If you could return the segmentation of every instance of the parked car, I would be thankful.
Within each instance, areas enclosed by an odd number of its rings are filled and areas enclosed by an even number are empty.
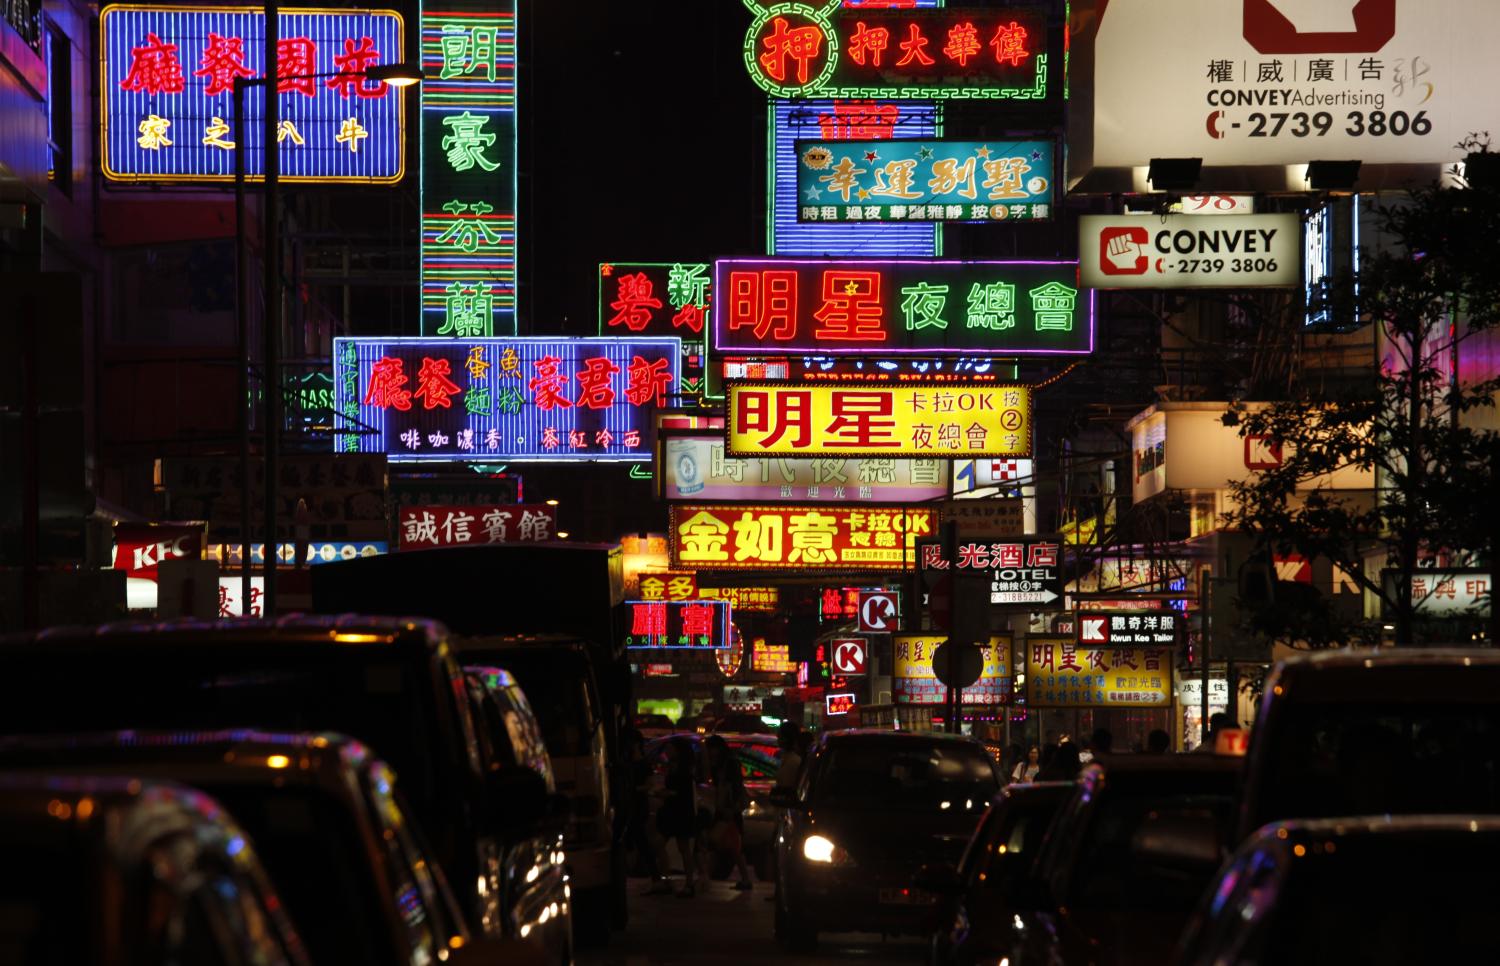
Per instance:
[[[564,848],[573,897],[573,924],[578,939],[585,944],[607,943],[610,929],[624,906],[626,871],[622,850],[615,843],[611,769],[606,736],[605,711],[596,686],[589,648],[570,638],[528,635],[523,637],[482,637],[458,639],[457,647],[464,663],[505,668],[519,683],[539,723],[555,777],[556,789],[570,800],[571,818],[566,827]]]
[[[957,864],[984,811],[1001,785],[993,760],[978,742],[961,736],[877,730],[824,732],[814,743],[796,791],[773,791],[770,802],[784,810],[778,837],[776,936],[784,946],[795,949],[815,946],[819,932],[859,931],[928,935],[937,927],[937,894],[921,887],[925,866]]]
[[[1228,852],[1239,760],[1208,755],[1119,756],[1083,769],[1075,789],[1050,826],[1037,859],[1034,890],[1011,920],[1011,964],[1087,963],[1102,966],[1155,966],[1168,961],[1194,906]]]
[[[1491,872],[1500,856],[1500,821],[1492,816],[1357,817],[1273,823],[1246,840],[1207,891],[1183,938],[1177,962],[1185,966],[1274,964],[1278,966],[1320,966],[1327,963],[1461,963],[1487,960],[1494,945],[1492,916],[1500,900],[1500,888]]]
[[[944,893],[942,920],[932,942],[932,963],[958,966],[999,961],[1008,952],[1009,926],[1015,913],[1024,907],[1028,888],[1032,887],[1037,854],[1055,815],[1076,788],[1072,781],[1007,785],[994,799],[945,887],[946,870],[930,872],[929,883]]]
[[[0,961],[57,966],[176,963],[275,966],[307,966],[307,952],[245,833],[215,801],[202,792],[169,783],[131,778],[0,773],[0,930]]]
[[[212,795],[249,834],[315,962],[408,963],[414,960],[436,961],[438,955],[471,940],[460,910],[398,792],[395,774],[361,743],[338,735],[293,735],[249,732],[128,732],[0,740],[0,768],[67,773],[108,774],[181,782]]]
[[[1272,821],[1351,815],[1392,814],[1500,814],[1500,784],[1492,779],[1500,770],[1500,703],[1500,651],[1447,649],[1342,650],[1281,661],[1268,678],[1261,709],[1250,739],[1237,835],[1240,839]]]
[[[129,728],[198,730],[249,728],[286,733],[336,731],[361,740],[400,774],[414,813],[460,897],[473,930],[501,936],[501,842],[518,790],[484,775],[463,677],[441,625],[417,619],[350,617],[288,617],[273,621],[123,623],[96,628],[59,628],[0,640],[0,734],[36,735]]]
[[[482,762],[486,775],[523,784],[533,775],[549,804],[545,815],[528,814],[523,807],[507,824],[503,840],[502,908],[508,912],[505,934],[519,938],[522,927],[530,925],[524,941],[536,947],[555,963],[572,961],[572,912],[565,866],[563,833],[568,819],[567,799],[556,792],[551,764],[538,723],[520,686],[508,672],[494,667],[466,666],[464,670],[481,746]],[[521,797],[534,800],[538,792]]]

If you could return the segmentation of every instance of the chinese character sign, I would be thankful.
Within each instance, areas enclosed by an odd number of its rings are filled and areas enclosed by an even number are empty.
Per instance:
[[[798,669],[798,664],[790,658],[789,645],[776,645],[768,644],[765,638],[756,637],[751,641],[751,670],[755,672],[768,673],[795,673]]]
[[[844,387],[840,386],[763,383],[740,383],[728,386],[727,453],[746,456],[777,455],[897,457],[1029,456],[1031,451],[1030,388],[1022,386],[952,384]]]
[[[718,649],[730,647],[730,605],[716,601],[629,601],[624,604],[626,611],[626,631],[624,647],[634,649],[650,648],[673,649]]]
[[[1138,647],[1114,648],[1085,648],[1068,639],[1031,637],[1025,643],[1027,705],[1034,708],[1145,708],[1168,707],[1171,702],[1173,651],[1166,648]]]
[[[460,339],[515,332],[516,172],[516,17],[514,0],[435,0],[422,11],[422,269],[422,333]]]
[[[906,570],[914,565],[916,540],[934,534],[938,515],[930,509],[868,506],[852,509],[815,506],[715,505],[675,505],[670,508],[672,566],[700,570]]]
[[[719,600],[729,603],[733,612],[743,611],[772,613],[779,608],[779,588],[767,586],[745,587],[719,587],[699,586],[695,572],[664,571],[641,573],[638,582],[639,597],[644,600]]]
[[[704,376],[711,297],[712,265],[700,262],[647,263],[616,262],[599,264],[599,336],[667,336],[681,338],[683,350],[683,392],[701,394],[705,388]]]
[[[714,346],[718,351],[763,354],[767,352],[935,356],[967,355],[1082,354],[1093,351],[1093,293],[1079,288],[1075,262],[918,260],[914,259],[862,260],[764,258],[719,260],[715,263]]]
[[[1178,643],[1184,615],[1174,610],[1138,612],[1107,612],[1099,611],[1078,613],[1076,624],[1076,640],[1079,645],[1090,647],[1120,647],[1143,646],[1172,648]]]
[[[233,181],[236,147],[244,151],[247,179],[263,178],[265,85],[245,89],[243,145],[237,145],[233,131],[233,86],[236,78],[255,79],[265,75],[264,13],[253,7],[111,5],[100,13],[101,166],[106,179],[135,182]],[[306,8],[280,11],[278,22],[278,149],[281,180],[392,183],[404,176],[405,99],[400,89],[364,76],[369,68],[405,61],[402,17],[393,10],[362,11]]]
[[[430,547],[549,541],[556,537],[556,508],[546,505],[491,505],[478,505],[402,507],[399,519],[399,549],[404,551]]]
[[[946,699],[947,687],[936,678],[931,657],[938,646],[948,639],[940,635],[899,634],[893,636],[893,701],[903,704],[942,704]],[[996,636],[983,646],[983,662],[980,680],[962,691],[963,704],[1001,704],[1009,702],[1012,692],[1011,657],[1010,637]]]
[[[753,81],[773,97],[861,97],[941,99],[946,98],[1040,100],[1048,95],[1049,72],[1048,35],[1044,16],[1037,9],[951,8],[938,10],[886,9],[859,6],[840,9],[840,0],[796,0],[774,3],[763,0],[744,0],[756,16],[745,37],[742,57]]]
[[[995,605],[1025,605],[1028,610],[1053,609],[1062,607],[1061,543],[1055,539],[1013,538],[993,541],[969,539],[961,535],[956,544],[956,560],[945,559],[940,541],[924,542],[920,547],[920,570],[987,570],[990,583],[990,604]]]
[[[727,458],[723,436],[670,436],[663,440],[659,477],[665,501],[788,501],[822,503],[858,503],[863,502],[916,503],[942,498],[947,488],[947,467],[939,458],[920,459],[831,457],[818,459],[780,458]]]
[[[1054,176],[1052,143],[1043,141],[1011,142],[983,142],[924,139],[920,140],[798,141],[796,147],[798,161],[797,204],[798,220],[809,222],[880,222],[1050,220],[1052,213]]]
[[[334,345],[335,412],[335,452],[386,452],[390,460],[651,460],[656,431],[656,413],[678,389],[680,347],[677,339],[540,338],[450,339],[339,338]]]

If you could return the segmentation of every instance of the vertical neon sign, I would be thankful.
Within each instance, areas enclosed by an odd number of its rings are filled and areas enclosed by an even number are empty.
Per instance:
[[[425,78],[422,91],[422,334],[461,339],[515,333],[516,237],[516,16],[514,0],[438,0],[436,8],[423,10],[421,59]]]

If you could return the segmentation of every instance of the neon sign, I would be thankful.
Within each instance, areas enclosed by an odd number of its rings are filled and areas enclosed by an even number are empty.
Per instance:
[[[729,385],[726,452],[731,455],[765,456],[769,455],[909,457],[940,456],[1029,456],[1031,452],[1031,394],[1028,386],[963,384],[846,387],[825,385],[745,383]]]
[[[718,435],[671,435],[661,440],[660,493],[665,502],[741,501],[772,502],[781,500],[827,504],[871,502],[914,503],[945,498],[948,494],[948,466],[939,458],[913,460],[872,458],[779,459],[765,458],[740,459],[726,456],[723,432]]]
[[[938,520],[935,509],[869,506],[852,509],[807,506],[711,505],[673,505],[670,509],[672,567],[715,570],[905,570],[914,566],[917,538],[933,535]]]
[[[1049,65],[1045,16],[1038,9],[952,8],[938,10],[841,8],[838,0],[744,0],[756,16],[746,34],[742,56],[753,81],[773,97],[831,97],[1041,100],[1048,95]]]
[[[234,79],[264,76],[264,13],[259,7],[116,4],[100,13],[100,164],[106,179],[130,182],[232,182],[236,149],[232,128]],[[402,62],[405,44],[401,14],[391,10],[367,11],[308,8],[281,11],[278,20],[279,174],[283,181],[393,183],[404,175],[405,98],[399,90],[361,76],[370,67]],[[244,119],[246,179],[263,179],[265,87],[256,85],[245,90]]]
[[[671,336],[681,338],[683,350],[682,391],[689,394],[701,394],[705,388],[704,373],[706,365],[708,320],[711,303],[712,266],[707,263],[665,263],[617,262],[599,264],[599,336]]]
[[[629,625],[629,630],[624,639],[626,649],[658,648],[663,649],[717,649],[730,647],[730,605],[724,602],[716,601],[677,602],[673,601],[631,601],[626,603]]]
[[[1078,288],[1076,263],[1039,261],[867,260],[763,259],[719,259],[715,265],[714,346],[720,352],[910,355],[1086,354],[1093,349],[1094,317],[1092,292]]]
[[[399,520],[400,532],[399,550],[405,551],[432,547],[521,542],[539,542],[553,540],[556,530],[556,513],[554,507],[546,505],[481,504],[477,505],[433,505],[401,508]]]
[[[849,714],[856,705],[856,695],[852,693],[825,694],[825,716],[839,716]]]
[[[797,217],[804,222],[994,221],[1051,219],[1054,178],[1052,142],[986,142],[926,139],[912,140],[797,141]]]
[[[422,333],[458,339],[481,338],[515,331],[516,229],[516,14],[513,0],[435,0],[435,9],[423,9],[421,59],[425,78],[422,88]]]
[[[780,598],[779,588],[773,586],[733,587],[719,587],[699,586],[695,572],[667,572],[642,573],[639,578],[639,595],[642,600],[721,600],[729,603],[733,612],[774,612],[778,609]]]
[[[862,100],[815,100],[807,101],[775,101],[771,106],[771,197],[768,202],[769,251],[778,255],[857,255],[881,257],[932,257],[938,254],[938,230],[934,223],[883,220],[878,223],[848,220],[837,223],[799,221],[798,158],[797,141],[818,138],[826,142],[858,140],[871,141],[936,137],[939,126],[936,108],[930,103],[906,101],[897,103]]]
[[[656,434],[656,414],[678,390],[680,349],[679,340],[590,338],[400,339],[378,337],[334,339],[335,452],[385,452],[392,461],[455,460],[650,461]]]

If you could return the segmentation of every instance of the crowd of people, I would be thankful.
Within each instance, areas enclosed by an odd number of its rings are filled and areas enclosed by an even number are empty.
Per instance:
[[[1071,737],[1050,735],[1047,743],[1027,746],[1017,743],[1011,744],[1004,752],[1001,759],[1002,770],[1010,782],[1070,781],[1075,779],[1084,766],[1098,758],[1109,756],[1115,750],[1112,732],[1101,726],[1080,742],[1075,742]],[[1168,754],[1171,743],[1170,735],[1165,730],[1157,729],[1150,732],[1143,746],[1137,746],[1136,753]],[[1211,737],[1221,730],[1235,726],[1227,715],[1215,714],[1211,720]],[[1210,749],[1214,746],[1211,739],[1203,746]]]

